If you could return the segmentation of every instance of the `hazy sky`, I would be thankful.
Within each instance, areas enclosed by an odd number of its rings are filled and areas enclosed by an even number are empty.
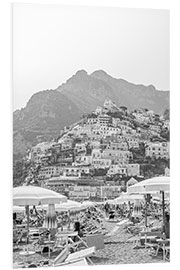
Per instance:
[[[89,73],[99,69],[103,69],[112,76],[116,78],[122,78],[134,83],[140,83],[146,85],[153,84],[158,90],[169,90],[169,11],[165,10],[141,9],[130,9],[114,8],[47,5],[23,4],[15,4],[13,8],[13,97],[14,109],[25,107],[27,102],[33,93],[43,90],[56,88],[74,74],[77,70],[84,69]]]

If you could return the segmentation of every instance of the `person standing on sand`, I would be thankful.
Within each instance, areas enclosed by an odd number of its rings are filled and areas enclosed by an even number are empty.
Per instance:
[[[105,211],[106,215],[107,217],[109,213],[109,209],[110,207],[107,201],[104,206]]]
[[[170,216],[168,212],[166,212],[165,215],[165,224],[163,226],[162,230],[165,234],[166,238],[168,238],[169,240],[170,236]]]

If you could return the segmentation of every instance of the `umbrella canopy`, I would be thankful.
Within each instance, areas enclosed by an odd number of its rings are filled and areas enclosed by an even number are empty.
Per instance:
[[[58,193],[51,190],[35,186],[21,186],[13,188],[13,205],[23,206],[30,205],[49,204],[54,204],[67,201],[67,200],[66,196],[64,196]]]
[[[60,203],[56,209],[58,211],[76,211],[81,210],[81,203],[71,200],[66,200],[68,201],[61,204]]]
[[[90,201],[83,201],[85,202],[81,203],[81,209],[86,209],[86,208],[95,206],[95,203]]]
[[[68,199],[64,196],[51,190],[35,186],[20,186],[18,187],[13,188],[13,205],[20,206],[24,206],[26,207],[27,221],[27,244],[29,241],[29,205],[49,204],[51,205],[65,201]],[[27,254],[29,254],[29,252],[27,249]],[[53,218],[53,223],[54,221],[54,216]],[[49,225],[49,220],[48,223]]]
[[[164,225],[163,227],[163,231],[165,231],[165,213],[164,198],[165,192],[169,192],[170,190],[170,177],[162,176],[158,177],[156,177],[142,181],[136,184],[129,187],[128,192],[132,194],[135,193],[144,194],[148,194],[160,192],[162,193],[162,203],[163,221]],[[146,218],[146,222],[144,223],[147,223],[147,200],[146,202],[146,212],[145,216]]]
[[[13,213],[24,213],[25,211],[24,207],[20,206],[13,206]]]
[[[110,200],[105,201],[109,204],[115,204],[115,203],[114,199]]]
[[[129,194],[136,193],[142,194],[153,193],[162,191],[167,192],[170,190],[170,177],[162,176],[160,177],[156,177],[142,181],[129,187],[128,190],[128,192]]]
[[[129,202],[134,202],[136,200],[144,200],[144,196],[140,194],[134,194],[122,193],[121,196],[117,197],[119,198],[114,199],[114,203],[117,204],[119,204],[127,202],[131,201]]]
[[[162,200],[162,198],[161,194],[156,193],[158,194],[153,194],[152,196],[152,200],[150,201],[160,204]],[[169,193],[165,193],[165,196],[164,201],[167,203],[169,203],[170,200]]]
[[[59,204],[55,204],[55,210],[56,212],[69,211],[76,211],[81,210],[81,206],[82,204],[78,202],[70,200],[67,200],[67,202],[64,202]],[[46,204],[47,205],[38,206],[37,209],[43,209],[47,211],[49,206]]]

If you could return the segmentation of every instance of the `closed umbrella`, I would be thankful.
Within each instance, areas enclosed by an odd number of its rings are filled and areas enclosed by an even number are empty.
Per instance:
[[[26,207],[27,219],[27,242],[28,244],[29,234],[29,206],[32,205],[49,204],[53,204],[62,202],[67,201],[67,200],[66,196],[64,196],[58,193],[51,190],[35,186],[21,186],[13,188],[13,205],[20,206],[24,206]],[[28,250],[26,253],[29,254]]]
[[[55,211],[59,213],[61,212],[68,211],[69,219],[69,228],[70,226],[70,212],[74,212],[82,210],[81,205],[81,203],[71,200],[66,200],[68,201],[59,204],[55,204]],[[49,206],[48,205],[39,206],[42,208],[40,209],[43,209],[47,211]]]
[[[43,227],[49,230],[50,230],[49,237],[49,246],[51,242],[51,229],[53,229],[57,228],[57,217],[55,211],[55,206],[54,204],[50,204],[49,203],[48,208],[43,224]],[[49,247],[49,258],[50,256],[50,245]]]
[[[142,215],[142,207],[140,201],[141,200],[136,199],[138,200],[135,200],[133,211],[132,216],[136,218],[140,218]]]

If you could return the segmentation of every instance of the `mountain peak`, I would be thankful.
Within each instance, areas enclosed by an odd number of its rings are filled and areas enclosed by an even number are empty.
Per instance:
[[[89,75],[88,74],[85,70],[81,69],[83,70],[78,70],[75,75],[76,76],[80,76],[81,77]]]
[[[90,76],[95,77],[110,76],[103,70],[98,70],[94,71],[94,72],[90,74]]]

